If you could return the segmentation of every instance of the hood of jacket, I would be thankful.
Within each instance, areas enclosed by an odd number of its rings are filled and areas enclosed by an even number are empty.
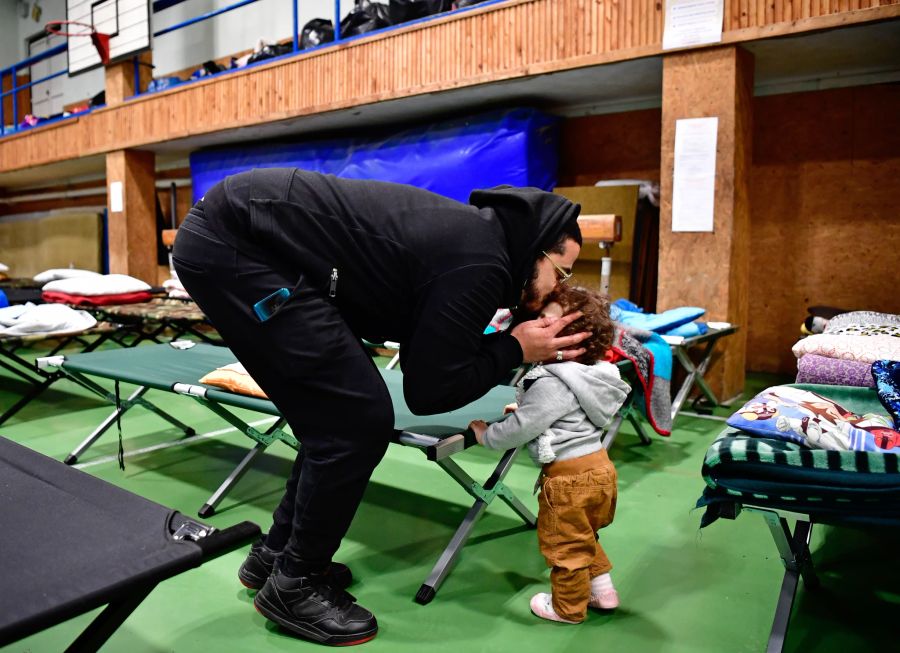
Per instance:
[[[510,260],[512,277],[511,296],[507,298],[509,307],[517,306],[522,290],[531,277],[535,262],[540,253],[555,244],[566,223],[580,214],[580,206],[561,196],[532,187],[499,186],[491,189],[472,191],[469,203],[480,209],[490,209],[495,213],[505,232]]]
[[[590,421],[599,428],[605,428],[610,422],[630,391],[630,386],[622,380],[617,367],[610,363],[601,361],[592,365],[587,365],[571,362],[547,364],[543,366],[544,374],[554,376],[564,383],[575,396]]]

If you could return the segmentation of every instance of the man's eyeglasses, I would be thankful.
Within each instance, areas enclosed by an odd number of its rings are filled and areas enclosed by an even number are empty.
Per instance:
[[[565,283],[569,281],[574,273],[570,271],[568,272],[561,267],[543,250],[542,253],[551,263],[555,269],[558,275],[560,283]]]

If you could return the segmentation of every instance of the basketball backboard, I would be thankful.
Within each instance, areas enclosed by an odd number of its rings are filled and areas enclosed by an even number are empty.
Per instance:
[[[114,62],[149,49],[151,45],[150,0],[67,0],[67,20],[85,23],[93,25],[97,32],[108,34],[110,38],[110,61]],[[90,38],[70,37],[68,41],[68,68],[70,76],[92,69],[101,65],[100,57]]]

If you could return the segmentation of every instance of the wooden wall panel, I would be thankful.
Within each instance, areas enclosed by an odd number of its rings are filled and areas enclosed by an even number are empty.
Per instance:
[[[900,220],[889,191],[900,177],[900,131],[892,124],[893,116],[900,115],[900,86],[882,85],[754,98],[753,161],[750,174],[749,305],[747,324],[747,370],[794,374],[797,366],[790,349],[796,340],[808,306],[818,304],[900,313],[900,299],[888,266],[879,263],[891,260],[892,253],[900,249]],[[563,128],[560,184],[589,185],[600,179],[639,177],[659,180],[659,141],[641,136],[658,132],[660,111],[648,110],[567,120]]]
[[[581,214],[609,214],[621,216],[622,222],[622,240],[614,245],[610,254],[612,261],[609,295],[614,298],[628,297],[630,292],[632,251],[634,240],[634,232],[638,195],[638,186],[626,186],[598,188],[591,186],[556,187],[553,191],[581,205]],[[601,259],[606,253],[595,243],[584,243],[574,270],[576,275],[575,283],[600,290]]]
[[[661,53],[662,3],[658,0],[514,0],[503,4],[483,7],[329,48],[134,100],[56,125],[0,140],[0,171],[22,169],[61,160],[127,148],[138,148],[174,139],[296,117],[392,99]],[[777,11],[770,15],[767,10],[741,10],[740,0],[727,0],[724,42],[729,43],[900,16],[900,0],[878,0],[881,6],[841,13],[838,3],[811,3],[807,22],[790,22],[793,14],[784,10],[793,0],[767,0]],[[438,56],[449,51],[455,56]]]
[[[560,162],[558,183],[562,186],[577,186],[592,185],[601,180],[612,179],[644,179],[659,180],[659,149],[661,138],[661,109],[649,109],[645,110],[568,119],[563,124],[561,131]]]
[[[799,337],[799,328],[811,304],[900,313],[900,302],[893,262],[900,247],[900,221],[894,196],[900,174],[900,134],[894,119],[900,112],[900,86],[882,85],[757,98],[755,102],[754,166],[751,184],[752,228],[750,239],[750,315],[748,334],[748,368],[795,374],[797,362],[789,349]]]
[[[17,277],[30,277],[47,269],[72,267],[97,271],[101,270],[102,221],[98,212],[67,212],[24,218],[0,218],[0,258],[10,269],[10,273]]]

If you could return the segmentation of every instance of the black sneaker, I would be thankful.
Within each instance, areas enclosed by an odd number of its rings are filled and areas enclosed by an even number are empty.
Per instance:
[[[327,645],[346,646],[360,644],[375,638],[378,629],[377,622],[372,613],[355,602],[355,598],[345,591],[332,586],[326,573],[293,578],[277,572],[270,576],[263,587],[255,596],[254,605],[263,616],[295,634]]]
[[[268,578],[272,573],[274,564],[281,553],[267,547],[261,539],[252,545],[249,554],[239,569],[238,576],[242,584],[249,589],[258,590],[262,588]],[[325,574],[330,577],[332,585],[339,589],[345,589],[352,584],[352,572],[345,564],[332,562]]]

